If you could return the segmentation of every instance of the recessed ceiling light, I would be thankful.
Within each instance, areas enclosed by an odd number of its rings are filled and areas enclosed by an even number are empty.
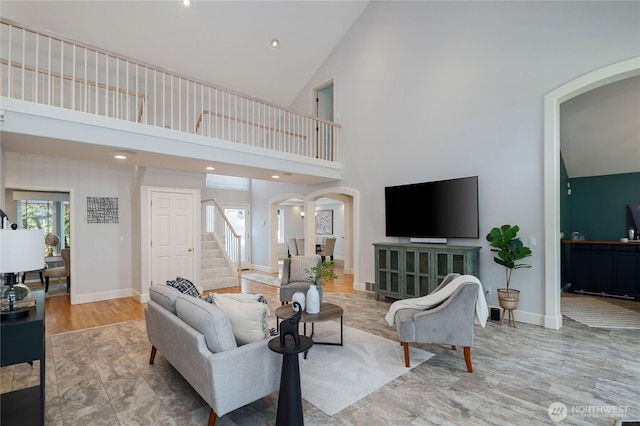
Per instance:
[[[205,168],[207,169],[205,170],[209,170],[211,171],[215,170],[215,167],[209,166]]]
[[[273,39],[270,44],[272,48],[277,48],[279,45],[279,41],[277,39]]]
[[[119,159],[127,159],[128,155],[129,156],[135,155],[135,152],[131,151],[120,150],[116,151],[115,150],[114,158]]]
[[[191,6],[191,0],[181,0],[181,2],[183,5],[183,6],[187,7]]]
[[[280,177],[279,175],[272,175],[272,178],[277,179],[281,178]]]

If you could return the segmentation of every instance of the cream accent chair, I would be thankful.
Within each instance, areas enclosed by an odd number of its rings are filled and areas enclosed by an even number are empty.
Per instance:
[[[45,281],[45,292],[47,292],[49,288],[49,284],[50,278],[58,278],[60,281],[60,278],[66,277],[67,289],[67,294],[70,289],[70,248],[66,248],[61,250],[61,257],[63,258],[64,266],[51,268],[47,268],[44,273]]]
[[[321,246],[320,250],[316,253],[321,256],[322,260],[323,262],[327,256],[330,257],[330,260],[333,261],[334,251],[336,242],[336,238],[326,238]]]
[[[305,242],[304,238],[296,238],[297,252],[298,255],[300,256],[304,256],[305,254]]]
[[[288,257],[298,255],[297,243],[295,238],[287,238],[288,253]]]

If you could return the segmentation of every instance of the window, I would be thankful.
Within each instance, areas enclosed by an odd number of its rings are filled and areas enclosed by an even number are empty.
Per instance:
[[[278,235],[278,243],[285,243],[284,230],[284,215],[280,208],[277,212],[278,218]]]
[[[21,200],[17,200],[17,211],[22,229],[43,229],[45,235],[52,233],[56,235],[60,238],[60,244],[53,250],[58,252],[63,248],[70,247],[70,210],[69,201],[58,201],[42,200],[25,199]],[[48,250],[43,240],[44,251]]]
[[[222,175],[212,174],[206,174],[206,187],[209,188],[227,189],[236,190],[249,191],[249,178]]]

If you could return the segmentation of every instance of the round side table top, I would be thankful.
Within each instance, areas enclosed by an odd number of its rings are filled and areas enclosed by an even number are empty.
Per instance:
[[[286,336],[284,345],[281,344],[280,339],[280,335],[270,340],[268,344],[270,350],[285,355],[291,354],[295,354],[307,351],[313,344],[312,339],[304,335],[300,335],[300,345],[296,346],[294,341],[293,336]]]
[[[320,307],[320,312],[316,314],[310,314],[305,311],[303,311],[300,321],[302,323],[308,323],[328,321],[342,316],[344,312],[342,307],[331,303],[321,302]],[[276,308],[275,313],[276,317],[280,319],[287,319],[291,317],[296,313],[293,309],[293,304],[290,303]]]

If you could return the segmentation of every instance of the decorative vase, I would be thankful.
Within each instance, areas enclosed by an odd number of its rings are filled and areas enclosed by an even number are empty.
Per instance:
[[[300,304],[301,310],[305,311],[305,296],[303,292],[297,292],[293,294],[291,303],[297,302]],[[298,310],[295,305],[293,305],[293,309],[296,313]]]
[[[309,289],[307,293],[306,302],[306,307],[307,313],[311,314],[315,314],[319,313],[320,309],[320,304],[319,293],[317,289],[315,284],[311,284]]]

